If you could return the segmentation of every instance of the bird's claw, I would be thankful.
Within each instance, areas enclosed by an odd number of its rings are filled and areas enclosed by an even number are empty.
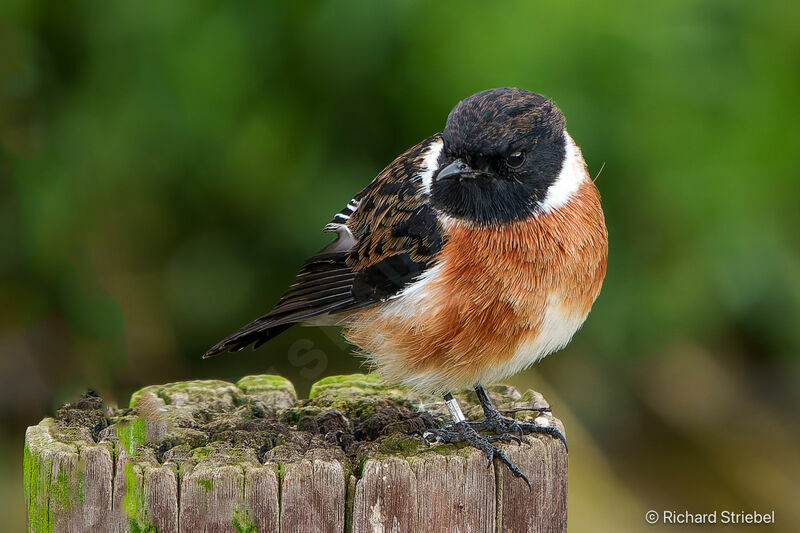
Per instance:
[[[499,411],[493,415],[487,416],[483,421],[467,423],[474,429],[480,431],[489,431],[493,432],[498,436],[506,436],[511,437],[510,433],[514,433],[520,436],[527,434],[546,434],[558,439],[563,443],[566,451],[568,451],[568,447],[566,439],[562,432],[558,428],[548,425],[539,425],[534,423],[520,422],[512,418],[504,416]]]
[[[508,434],[489,436],[479,435],[466,421],[458,423],[448,424],[438,429],[429,429],[423,433],[423,438],[428,439],[432,438],[437,441],[447,443],[453,443],[464,442],[484,452],[488,459],[487,468],[491,466],[495,457],[505,464],[514,475],[523,479],[530,489],[530,483],[527,477],[508,457],[503,450],[496,447],[492,442],[514,440],[519,443],[522,439]]]

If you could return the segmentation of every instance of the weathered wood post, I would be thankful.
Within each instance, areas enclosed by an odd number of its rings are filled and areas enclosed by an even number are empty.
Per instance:
[[[27,429],[24,451],[24,470],[29,532],[145,532],[178,533],[211,532],[354,533],[517,532],[566,531],[567,456],[562,443],[548,436],[526,437],[521,445],[510,443],[502,447],[530,478],[532,489],[498,463],[488,468],[483,453],[469,447],[426,443],[419,435],[447,416],[441,399],[381,385],[374,375],[357,375],[326,378],[312,386],[309,400],[297,400],[292,383],[278,376],[247,376],[235,384],[222,381],[193,381],[146,387],[132,395],[129,409],[108,408],[98,397],[88,396],[59,410],[56,416]],[[530,390],[522,395],[509,386],[495,386],[490,389],[500,409],[546,405],[541,395]],[[468,416],[479,417],[481,412],[473,393],[457,396]],[[562,426],[558,420],[545,413],[548,423]]]

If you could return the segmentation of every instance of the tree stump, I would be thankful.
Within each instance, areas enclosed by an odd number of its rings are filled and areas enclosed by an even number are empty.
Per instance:
[[[27,430],[24,449],[24,480],[30,532],[145,532],[178,533],[211,532],[353,533],[518,532],[566,531],[567,455],[561,442],[548,436],[526,436],[521,444],[507,443],[501,446],[531,479],[531,489],[498,461],[488,467],[483,452],[461,445],[427,443],[420,434],[449,419],[442,399],[382,385],[376,375],[356,375],[325,378],[312,387],[309,400],[297,400],[292,383],[278,376],[248,376],[235,384],[222,381],[191,381],[146,387],[132,395],[128,410],[108,406],[91,393]],[[511,387],[498,385],[489,389],[499,408],[547,406],[542,397],[533,390],[521,395]],[[456,395],[469,419],[483,416],[474,392]],[[547,413],[519,417],[560,427],[561,422]]]

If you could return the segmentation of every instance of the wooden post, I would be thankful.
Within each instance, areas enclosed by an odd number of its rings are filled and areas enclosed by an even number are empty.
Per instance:
[[[498,462],[488,468],[483,452],[461,445],[427,444],[419,434],[448,418],[442,399],[382,385],[375,375],[356,375],[325,378],[312,387],[309,400],[297,400],[292,384],[279,376],[248,376],[235,384],[222,381],[193,381],[146,387],[133,395],[128,410],[105,406],[100,398],[89,395],[60,409],[56,416],[27,429],[24,451],[24,470],[29,532],[73,532],[192,533],[197,532],[368,533],[503,532],[566,531],[567,455],[561,442],[548,436],[527,436],[522,444],[503,444],[503,448],[531,479],[531,490]],[[544,399],[532,390],[521,395],[507,385],[489,388],[499,408],[544,406]],[[482,415],[474,393],[457,395],[468,418],[479,419]],[[560,420],[542,415],[563,430]]]

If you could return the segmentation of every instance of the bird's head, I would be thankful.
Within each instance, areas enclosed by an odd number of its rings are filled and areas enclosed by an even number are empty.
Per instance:
[[[490,225],[522,219],[557,206],[552,200],[558,189],[555,185],[563,178],[573,180],[576,176],[563,176],[564,172],[573,172],[572,160],[576,152],[582,166],[582,158],[566,133],[564,116],[552,101],[535,93],[515,88],[500,88],[480,92],[458,103],[449,114],[442,136],[443,142],[430,188],[432,205],[447,215],[482,225]]]

